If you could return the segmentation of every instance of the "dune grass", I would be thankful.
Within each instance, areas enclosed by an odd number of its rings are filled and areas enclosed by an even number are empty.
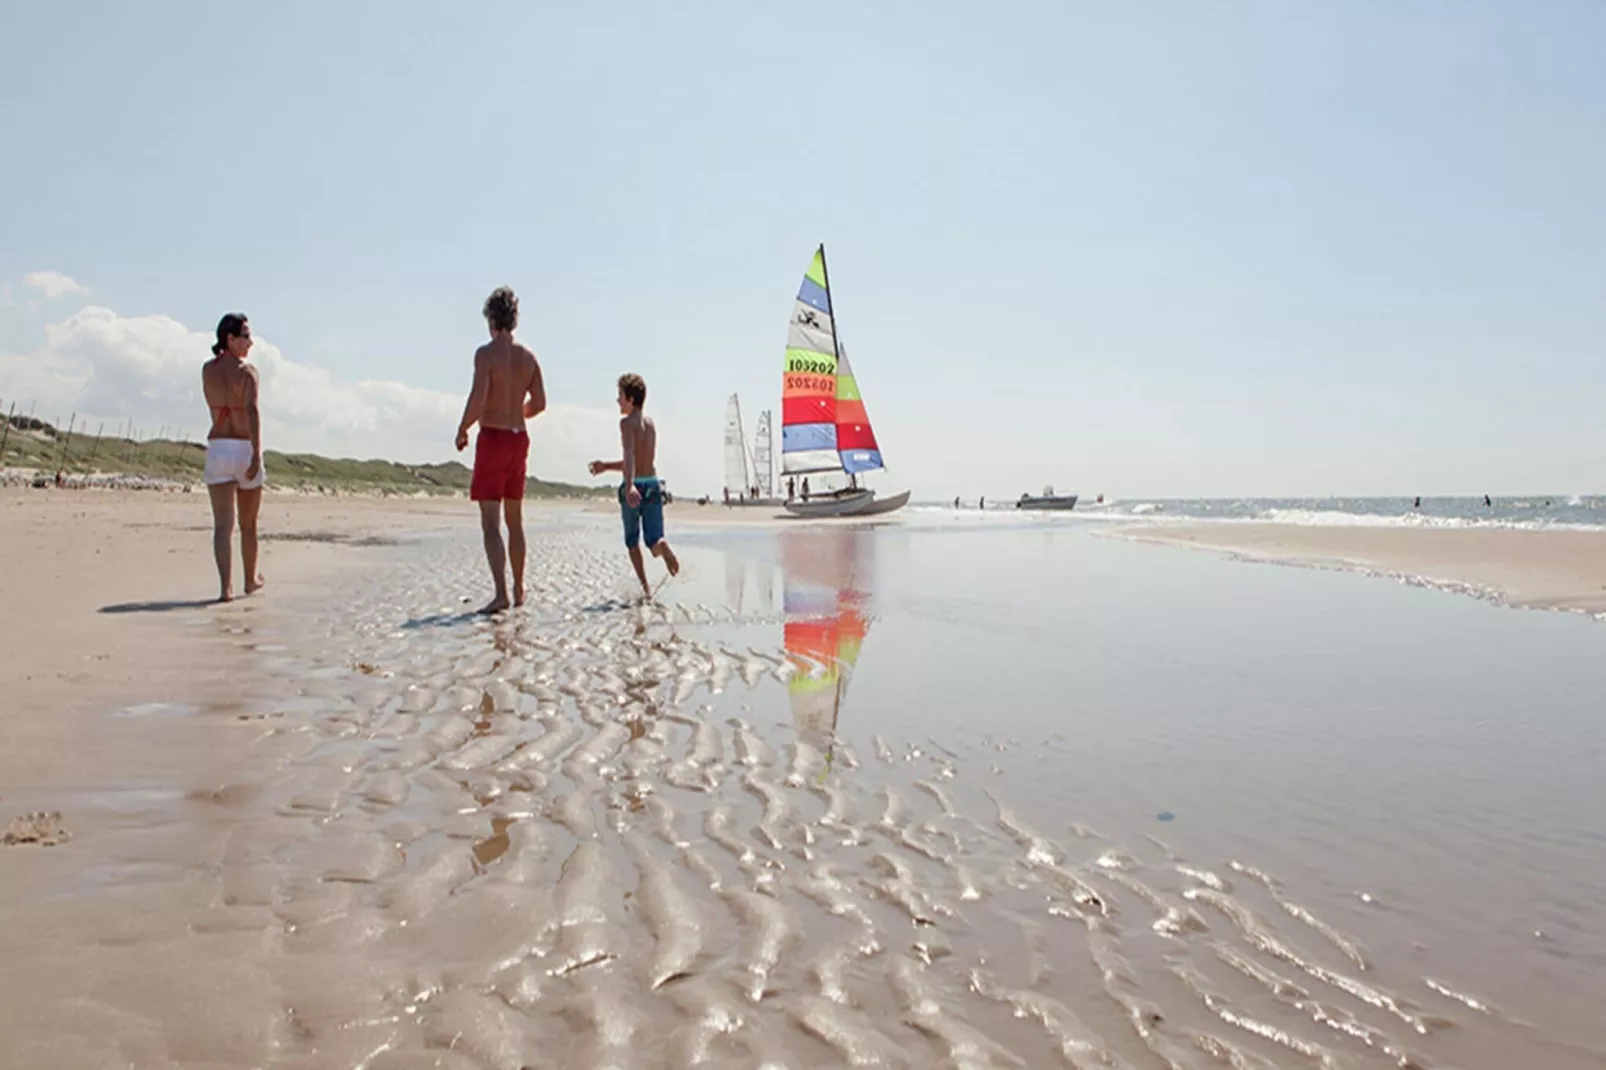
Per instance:
[[[200,482],[205,460],[205,443],[157,439],[141,441],[76,433],[68,437],[47,423],[18,416],[12,420],[0,459],[0,467],[36,468],[50,475],[59,469],[71,475],[107,473],[193,483]],[[467,494],[472,470],[458,461],[412,465],[377,459],[332,458],[314,454],[286,453],[269,449],[263,454],[270,481],[274,486],[340,493],[439,494]],[[614,489],[549,481],[531,476],[526,483],[526,498],[611,497]],[[6,424],[0,414],[0,429]]]

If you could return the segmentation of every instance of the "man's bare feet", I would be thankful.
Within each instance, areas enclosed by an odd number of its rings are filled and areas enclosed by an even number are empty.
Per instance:
[[[661,544],[661,555],[668,569],[670,576],[677,576],[680,569],[679,562],[671,547],[666,542]]]
[[[522,607],[525,603],[525,593],[521,584],[515,584],[513,596],[513,605],[516,607]]]
[[[218,603],[228,603],[234,601],[234,596],[231,589],[224,589],[221,593],[218,599]]]
[[[265,578],[259,573],[253,581],[248,581],[245,586],[245,593],[248,595],[252,594],[261,589],[265,586]]]
[[[479,614],[484,615],[490,615],[501,612],[509,608],[509,603],[505,595],[499,595],[479,610]]]

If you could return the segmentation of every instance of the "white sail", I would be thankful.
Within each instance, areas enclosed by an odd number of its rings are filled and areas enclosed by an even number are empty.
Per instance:
[[[725,490],[733,497],[747,496],[752,486],[741,417],[737,395],[733,394],[728,399],[726,415],[724,440],[725,464]]]
[[[765,410],[760,413],[756,430],[752,454],[755,484],[758,489],[760,498],[770,498],[774,492],[773,441],[771,426],[771,410]]]

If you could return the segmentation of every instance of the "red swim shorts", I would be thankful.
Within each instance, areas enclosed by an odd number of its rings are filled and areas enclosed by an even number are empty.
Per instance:
[[[524,431],[482,427],[478,435],[470,491],[470,498],[478,502],[524,498],[529,438]]]

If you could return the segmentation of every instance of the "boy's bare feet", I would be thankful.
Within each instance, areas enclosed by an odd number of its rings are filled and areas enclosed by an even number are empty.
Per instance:
[[[680,569],[679,562],[671,547],[665,542],[660,542],[661,555],[667,566],[670,576],[677,576]]]
[[[509,608],[509,603],[505,595],[499,595],[477,612],[482,615],[490,615],[501,612]]]
[[[265,579],[259,572],[254,581],[248,581],[245,586],[245,593],[248,595],[252,594],[261,589],[265,586]]]
[[[217,601],[220,603],[228,603],[233,601],[234,597],[232,589],[226,588],[221,592]]]
[[[522,583],[515,583],[513,594],[513,605],[517,607],[522,607],[525,603],[525,594]]]

